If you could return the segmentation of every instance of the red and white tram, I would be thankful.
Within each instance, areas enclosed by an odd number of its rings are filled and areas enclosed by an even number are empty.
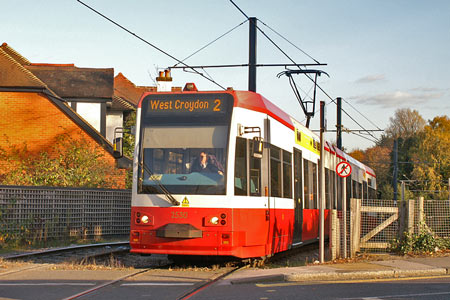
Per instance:
[[[253,92],[232,90],[213,92],[200,92],[196,91],[145,93],[142,97],[137,112],[136,145],[134,163],[130,238],[131,252],[147,254],[226,256],[245,258],[268,256],[317,239],[319,223],[318,196],[318,162],[320,158],[319,137],[259,94]],[[375,174],[371,169],[327,143],[324,160],[326,171],[326,195],[327,207],[325,211],[326,225],[329,207],[341,209],[343,198],[346,202],[351,197],[368,197],[376,188]],[[352,174],[344,179],[336,175],[335,166],[342,161],[348,161],[352,167]]]

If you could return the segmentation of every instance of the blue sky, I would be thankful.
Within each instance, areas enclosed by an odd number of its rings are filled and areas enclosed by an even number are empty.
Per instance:
[[[328,65],[319,68],[329,74],[331,78],[319,77],[319,84],[332,98],[341,97],[345,99],[343,107],[356,121],[368,129],[385,128],[396,109],[409,107],[417,110],[426,120],[450,113],[450,1],[388,0],[369,1],[297,0],[260,1],[234,0],[247,15],[256,17],[269,26],[258,24],[296,63],[312,63],[312,60],[273,33],[272,28],[320,62]],[[121,72],[137,85],[152,85],[158,70],[172,65],[176,62],[93,13],[75,0],[18,0],[3,2],[1,11],[0,42],[5,42],[34,63],[74,63],[79,67],[113,67],[116,73]],[[181,60],[246,19],[228,0],[153,1],[83,0],[88,4],[147,40]],[[248,23],[246,23],[185,62],[192,65],[241,64],[248,62]],[[275,76],[284,68],[259,68],[257,76],[257,91],[302,122],[305,118],[285,76],[279,79]],[[208,69],[208,74],[221,85],[239,90],[247,90],[247,68],[237,69]],[[258,63],[290,63],[284,56],[259,33],[258,38]],[[185,82],[195,82],[200,90],[217,90],[216,86],[196,75],[177,70],[172,73],[175,85],[184,86]],[[349,149],[371,147],[374,143],[353,134],[344,134],[343,145]],[[336,107],[329,103],[327,110],[329,128],[334,129]],[[344,126],[350,129],[359,129],[358,125],[344,115]],[[312,88],[306,79],[299,77],[298,83],[305,92]],[[318,113],[311,125],[312,129],[318,129]],[[318,100],[330,101],[323,93],[317,93]],[[329,133],[326,138],[334,141],[336,133]]]

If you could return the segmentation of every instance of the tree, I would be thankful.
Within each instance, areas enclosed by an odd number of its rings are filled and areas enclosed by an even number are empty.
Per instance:
[[[392,149],[390,148],[379,146],[377,146],[366,149],[365,154],[366,160],[362,162],[371,167],[374,171],[376,175],[378,194],[384,199],[393,198],[388,195],[393,194],[393,189],[382,188],[383,186],[387,187],[387,186],[391,187],[392,179],[392,175],[390,172],[391,159],[391,155]]]
[[[354,149],[356,150],[353,150],[348,154],[357,160],[363,162],[365,159],[365,152],[363,150],[359,149]]]
[[[416,135],[419,132],[421,132],[426,124],[425,120],[422,118],[418,111],[407,108],[397,109],[394,116],[390,118],[390,124],[385,131],[387,136],[394,139],[401,138],[406,139]]]
[[[422,193],[427,196],[434,198],[448,198],[447,181],[450,176],[450,120],[448,116],[436,117],[429,122],[420,136],[418,146],[412,157],[415,163],[412,174],[414,179],[418,181],[424,191],[437,191],[437,193]]]
[[[376,146],[378,146],[391,149],[389,161],[390,161],[389,170],[383,174],[384,176],[383,180],[378,180],[380,189],[380,191],[386,191],[386,195],[390,193],[390,189],[382,186],[386,185],[392,185],[394,165],[393,162],[394,151],[393,153],[394,140],[398,140],[398,159],[399,163],[398,168],[399,180],[411,179],[414,166],[413,162],[411,159],[418,146],[420,133],[423,132],[426,123],[418,111],[407,108],[396,110],[394,116],[390,118],[390,123]]]

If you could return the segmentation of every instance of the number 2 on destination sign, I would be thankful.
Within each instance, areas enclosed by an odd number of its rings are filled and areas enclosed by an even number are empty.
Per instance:
[[[217,99],[213,102],[215,103],[215,107],[214,107],[213,111],[221,111],[220,107],[221,103],[221,100],[219,99]]]

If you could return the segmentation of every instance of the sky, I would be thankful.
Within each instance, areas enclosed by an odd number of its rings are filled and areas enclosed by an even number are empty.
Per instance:
[[[258,18],[258,25],[290,58],[283,54],[259,32],[257,40],[257,62],[261,64],[278,64],[291,63],[290,59],[300,64],[319,62],[327,65],[311,67],[326,72],[331,77],[319,76],[318,84],[326,93],[317,91],[316,110],[320,107],[318,101],[325,101],[328,128],[327,139],[335,142],[336,107],[332,100],[343,97],[343,126],[352,130],[368,129],[373,130],[386,128],[397,109],[408,108],[417,110],[425,120],[450,114],[450,0],[421,1],[417,0],[277,0],[233,0],[247,16]],[[5,42],[33,63],[74,63],[77,67],[114,68],[115,74],[122,73],[136,85],[153,85],[158,71],[173,65],[177,62],[96,14],[75,0],[1,0],[0,23],[0,43]],[[182,60],[236,26],[231,32],[185,61],[187,65],[248,64],[248,23],[245,16],[228,0],[190,0],[154,1],[82,0],[87,4],[177,59]],[[257,70],[257,91],[298,120],[304,123],[306,118],[285,76],[276,77],[285,67],[270,67]],[[222,86],[242,90],[248,90],[248,68],[222,68],[203,71]],[[372,148],[382,132],[371,132],[373,137],[354,132],[343,134],[343,145],[347,150]],[[218,86],[195,74],[178,69],[172,72],[174,86],[183,86],[187,82],[195,82],[199,90],[220,90]],[[301,90],[302,97],[312,97],[312,83],[305,76],[295,76],[296,81]],[[319,129],[319,112],[311,121],[310,129]]]

